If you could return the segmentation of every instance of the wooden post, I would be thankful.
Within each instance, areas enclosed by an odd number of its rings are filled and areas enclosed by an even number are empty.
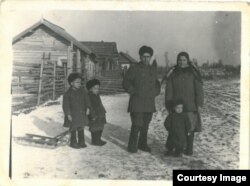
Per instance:
[[[81,73],[81,60],[80,51],[81,50],[77,49],[77,57],[76,55],[77,59],[77,66],[76,69],[77,67],[77,72],[80,73]]]
[[[63,63],[64,71],[64,83],[65,91],[66,91],[68,86],[67,81],[67,63]]]
[[[86,72],[86,61],[88,60],[88,56],[86,53],[86,56],[82,56],[82,74],[84,78],[85,82],[87,77]]]
[[[39,82],[38,97],[37,101],[37,105],[40,105],[41,92],[42,86],[43,70],[45,55],[45,53],[43,53],[43,57],[41,63],[40,70],[40,74],[39,78],[40,76]]]
[[[19,74],[18,79],[18,87],[21,87],[21,76]]]
[[[68,46],[67,55],[67,66],[68,70],[66,71],[68,72],[67,76],[71,73],[72,73],[73,68],[72,70],[73,63],[72,62],[71,48],[72,47]]]
[[[53,71],[54,69],[53,74],[53,100],[55,100],[56,96],[56,61],[54,61],[54,67]]]

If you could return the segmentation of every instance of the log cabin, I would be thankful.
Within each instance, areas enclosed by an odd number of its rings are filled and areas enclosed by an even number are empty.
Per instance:
[[[89,67],[96,62],[95,59],[95,55],[90,48],[79,42],[64,29],[52,23],[45,19],[41,19],[41,20],[14,37],[12,42],[14,54],[14,62],[23,63],[40,63],[46,55],[46,60],[51,61],[56,61],[58,66],[67,65],[67,74],[74,72],[78,72],[83,74],[87,79],[92,78],[87,76],[92,76],[95,74],[89,74],[85,73],[85,69]]]
[[[96,62],[94,67],[93,67],[95,70],[95,74],[102,75],[102,73],[105,73],[105,71],[117,70],[121,69],[120,68],[118,60],[119,55],[116,42],[107,42],[101,41],[99,42],[87,41],[80,42],[89,48],[95,53],[96,57]]]
[[[137,61],[127,53],[121,52],[119,54],[119,64],[121,67],[122,70],[126,65],[127,69],[131,66],[139,62]]]

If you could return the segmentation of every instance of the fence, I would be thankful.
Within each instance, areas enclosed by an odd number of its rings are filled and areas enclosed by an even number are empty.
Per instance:
[[[22,109],[33,107],[41,104],[50,99],[54,100],[64,93],[66,89],[66,85],[67,83],[66,79],[67,75],[67,68],[66,64],[62,66],[57,66],[56,61],[48,61],[42,60],[41,64],[21,63],[15,62],[13,63],[12,86],[12,111],[16,111]]]

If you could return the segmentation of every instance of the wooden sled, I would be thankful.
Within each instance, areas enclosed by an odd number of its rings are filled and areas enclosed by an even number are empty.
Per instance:
[[[39,135],[27,133],[25,137],[21,137],[15,138],[20,142],[24,142],[21,144],[28,145],[41,147],[54,148],[55,148],[64,143],[65,141],[62,139],[70,132],[67,130],[54,137],[51,137]]]

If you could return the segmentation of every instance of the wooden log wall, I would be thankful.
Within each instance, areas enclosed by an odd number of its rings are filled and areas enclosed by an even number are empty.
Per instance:
[[[66,66],[57,66],[55,61],[43,61],[43,65],[35,63],[22,63],[14,62],[13,66],[12,85],[12,110],[15,111],[26,108],[37,106],[37,104],[41,104],[51,99],[52,100],[57,98],[65,92],[66,84]],[[40,88],[40,94],[39,91],[39,86]],[[42,72],[42,74],[39,73]]]
[[[13,43],[14,57],[14,61],[17,62],[31,63],[38,62],[40,65],[40,60],[41,60],[44,52],[47,53],[51,53],[50,60],[58,60],[59,57],[63,57],[67,58],[67,53],[68,47],[70,43],[46,27],[45,26],[41,26],[34,30],[28,35]]]

